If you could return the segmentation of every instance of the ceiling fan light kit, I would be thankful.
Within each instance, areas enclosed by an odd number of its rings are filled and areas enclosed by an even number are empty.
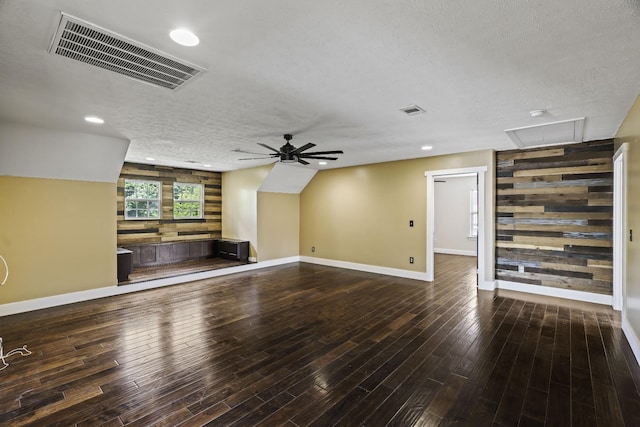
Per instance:
[[[342,150],[319,151],[313,152],[305,152],[316,145],[312,143],[309,143],[297,148],[293,146],[290,142],[293,138],[293,134],[284,134],[285,144],[278,149],[273,148],[263,143],[257,143],[261,146],[273,152],[272,153],[264,154],[265,157],[242,158],[238,160],[250,160],[276,158],[282,163],[299,163],[305,165],[311,164],[304,159],[322,160],[336,160],[339,158],[333,156],[329,157],[326,155],[343,154]],[[261,154],[259,153],[246,152],[250,154]],[[234,150],[237,152],[245,152],[242,150]]]

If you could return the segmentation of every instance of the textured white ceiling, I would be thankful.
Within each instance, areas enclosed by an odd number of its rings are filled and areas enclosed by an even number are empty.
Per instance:
[[[487,0],[465,1],[439,0],[242,0],[197,1],[137,0],[84,1],[78,0],[0,0],[0,119],[66,130],[131,139],[127,161],[153,163],[196,168],[209,163],[214,170],[224,171],[264,164],[269,161],[240,161],[236,149],[263,152],[258,142],[277,147],[283,144],[282,133],[295,133],[294,146],[313,141],[316,150],[345,150],[339,160],[322,167],[312,163],[308,168],[330,168],[426,156],[421,145],[434,145],[431,155],[492,148],[500,150],[517,148],[503,130],[586,116],[584,140],[613,137],[640,90],[640,6],[636,0]],[[61,10],[208,69],[203,76],[176,91],[158,88],[47,52]],[[201,38],[200,46],[189,48],[173,44],[167,32],[179,26],[189,27]],[[418,103],[428,113],[409,117],[397,109]],[[83,122],[84,115],[100,115],[107,122],[98,128]],[[544,107],[549,114],[532,119],[527,112]]]

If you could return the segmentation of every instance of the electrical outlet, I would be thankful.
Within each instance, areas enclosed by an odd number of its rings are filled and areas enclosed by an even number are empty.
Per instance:
[[[524,266],[522,265],[518,265],[518,272],[520,273],[524,273]]]
[[[409,260],[410,264],[413,264],[414,262],[414,257],[410,257]]]
[[[313,254],[315,251],[315,246],[312,246],[311,251]]]

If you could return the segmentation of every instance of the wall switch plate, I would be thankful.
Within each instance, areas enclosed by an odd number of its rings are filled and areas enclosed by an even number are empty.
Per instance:
[[[410,264],[413,264],[414,262],[414,257],[410,257],[409,260]]]
[[[315,252],[315,246],[312,246],[311,251],[312,253]]]
[[[412,227],[414,226],[414,221],[412,220],[409,221],[409,226]]]

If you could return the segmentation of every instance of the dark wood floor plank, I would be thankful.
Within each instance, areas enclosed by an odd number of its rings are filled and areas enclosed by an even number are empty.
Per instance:
[[[540,311],[539,307],[535,307],[539,310],[534,310],[528,326],[522,338],[518,352],[513,364],[509,378],[494,421],[503,425],[516,425],[521,416],[525,395],[522,391],[527,389],[534,360],[536,350],[541,329],[541,321],[544,314],[544,310]],[[539,317],[534,316],[533,313],[540,313]],[[519,322],[524,322],[524,319],[520,319]]]
[[[304,425],[518,425],[523,426],[640,425],[640,370],[621,329],[620,315],[604,306],[538,301],[525,296],[477,291],[474,258],[437,254],[435,279],[432,283],[304,263],[296,263],[0,318],[0,330],[7,349],[27,344],[33,355],[9,358],[10,367],[0,372],[0,425],[155,426],[249,425],[298,427]]]

